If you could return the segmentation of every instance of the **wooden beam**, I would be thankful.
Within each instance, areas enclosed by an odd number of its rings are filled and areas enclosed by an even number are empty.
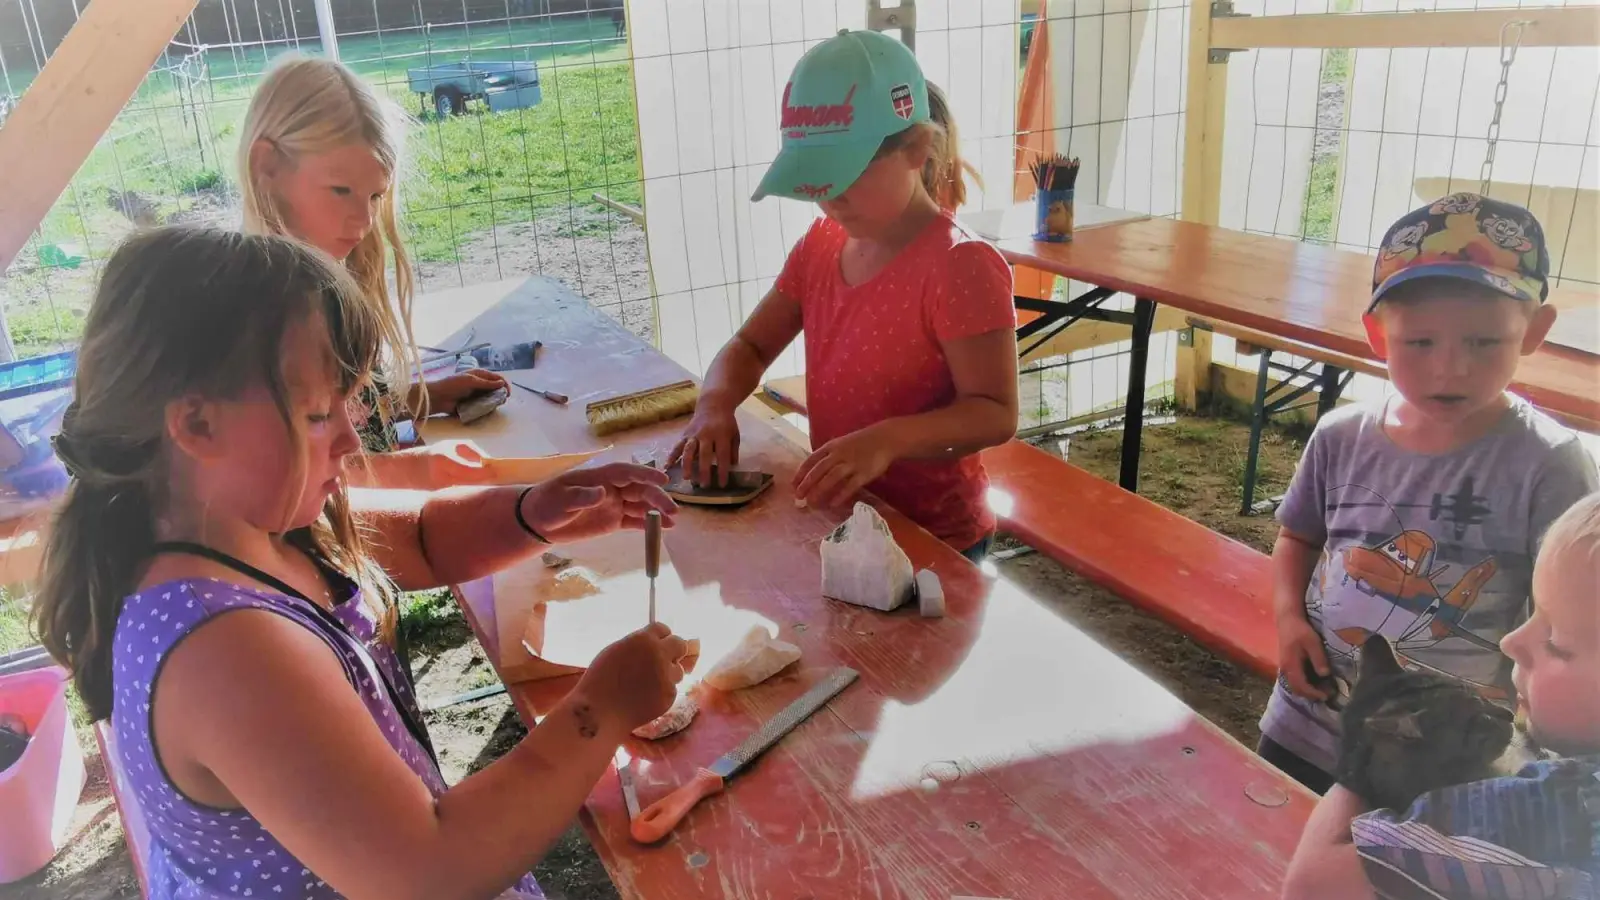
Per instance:
[[[1185,330],[1188,340],[1184,340],[1184,334],[1180,334],[1175,368],[1174,387],[1175,402],[1180,409],[1195,413],[1209,396],[1211,387],[1210,373],[1213,357],[1213,337],[1210,331],[1192,327]]]
[[[630,219],[633,223],[642,227],[645,221],[644,212],[640,209],[610,198],[596,191],[592,196],[595,201],[606,207],[622,214]]]
[[[97,0],[86,7],[0,129],[0,272],[8,267],[133,94],[195,6],[197,0]]]
[[[1258,375],[1257,369],[1240,367],[1229,363],[1216,362],[1209,368],[1210,386],[1213,404],[1222,404],[1247,421],[1253,407]],[[1295,409],[1281,411],[1272,417],[1272,421],[1279,424],[1293,423],[1301,425],[1312,425],[1316,420],[1317,391],[1311,391]],[[1285,379],[1269,375],[1269,390],[1282,385]],[[1340,401],[1340,406],[1354,401],[1345,396]]]
[[[1185,132],[1181,213],[1183,220],[1218,225],[1227,86],[1227,63],[1225,54],[1215,63],[1210,61],[1209,49],[1213,44],[1215,29],[1222,19],[1212,20],[1210,0],[1191,0],[1188,54],[1186,62],[1188,83],[1184,116]]]
[[[1569,7],[1529,7],[1512,9],[1350,14],[1325,14],[1219,18],[1210,22],[1209,46],[1215,48],[1249,49],[1264,48],[1382,48],[1499,47],[1502,27],[1511,20],[1530,21],[1521,34],[1520,47],[1600,46],[1600,6],[1573,6]],[[1191,68],[1191,97],[1195,85]]]

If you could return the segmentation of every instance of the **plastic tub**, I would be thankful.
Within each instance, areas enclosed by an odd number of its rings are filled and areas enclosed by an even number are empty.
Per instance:
[[[0,677],[0,712],[20,715],[33,736],[20,758],[0,775],[0,885],[29,876],[48,864],[62,846],[86,778],[82,754],[71,725],[66,696],[68,676],[64,668],[53,666]]]

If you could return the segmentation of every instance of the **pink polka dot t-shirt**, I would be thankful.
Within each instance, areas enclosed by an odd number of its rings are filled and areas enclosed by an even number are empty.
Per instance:
[[[941,343],[1016,326],[1011,271],[997,250],[962,227],[947,213],[934,221],[874,277],[859,285],[846,285],[839,266],[847,235],[843,227],[826,217],[818,219],[792,250],[775,287],[801,303],[806,356],[806,387],[812,447],[885,420],[928,412],[952,404],[957,393]],[[869,490],[960,551],[972,546],[994,531],[995,519],[984,499],[989,481],[977,454],[953,460],[899,460]]]

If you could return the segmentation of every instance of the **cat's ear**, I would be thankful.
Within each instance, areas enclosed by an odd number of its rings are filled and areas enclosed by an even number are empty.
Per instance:
[[[1383,677],[1401,674],[1403,670],[1396,657],[1388,641],[1382,635],[1372,634],[1362,644],[1358,668],[1358,680],[1377,677]]]
[[[1422,734],[1419,722],[1421,712],[1415,709],[1407,711],[1397,702],[1385,703],[1379,711],[1367,719],[1367,727],[1373,733],[1407,741],[1420,739]]]

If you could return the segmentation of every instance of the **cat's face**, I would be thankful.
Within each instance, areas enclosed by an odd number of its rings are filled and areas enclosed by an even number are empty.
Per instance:
[[[1449,677],[1425,672],[1407,672],[1399,665],[1387,641],[1375,635],[1363,644],[1356,683],[1341,715],[1342,733],[1337,779],[1376,808],[1406,808],[1415,797],[1432,789],[1486,778],[1512,738],[1512,713],[1480,696],[1471,686]]]

